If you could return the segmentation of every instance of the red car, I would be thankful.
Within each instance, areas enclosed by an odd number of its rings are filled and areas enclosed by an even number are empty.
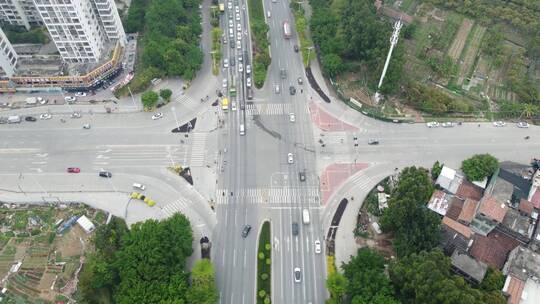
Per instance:
[[[71,167],[67,169],[67,172],[70,173],[80,173],[80,168],[75,167]]]

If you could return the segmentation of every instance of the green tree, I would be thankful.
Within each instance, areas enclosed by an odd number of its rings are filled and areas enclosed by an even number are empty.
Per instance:
[[[218,292],[215,281],[215,274],[213,264],[207,259],[201,259],[196,262],[192,270],[191,286],[186,297],[189,304],[214,304],[218,302],[219,298]]]
[[[433,190],[433,186],[425,168],[407,167],[399,174],[399,180],[392,192],[387,208],[383,211],[380,221],[382,230],[394,232],[395,237],[393,245],[396,251],[399,256],[404,256],[424,250],[429,250],[437,246],[440,234],[439,229],[440,223],[440,219],[437,215],[426,208],[426,204],[431,196]]]
[[[462,162],[461,169],[465,174],[467,178],[471,181],[480,181],[494,174],[498,167],[499,163],[497,159],[489,154],[477,154],[468,159],[467,159]]]
[[[170,101],[170,99],[172,95],[172,91],[169,89],[161,89],[159,93],[159,96],[165,100]]]
[[[342,72],[344,67],[343,64],[342,60],[337,54],[331,53],[324,56],[322,61],[324,70],[327,72],[330,77],[334,77],[338,75]]]
[[[436,161],[432,167],[431,172],[431,176],[433,180],[436,180],[440,174],[444,165],[438,161]]]
[[[455,276],[451,271],[451,264],[449,258],[444,255],[440,250],[427,252],[423,251],[418,254],[414,253],[409,256],[394,261],[389,268],[389,276],[395,288],[397,298],[404,304],[412,303],[437,304],[443,303],[448,304],[482,304],[482,294],[479,290],[473,289],[460,277]]]
[[[390,298],[393,293],[393,289],[389,280],[385,273],[385,262],[383,257],[376,252],[368,248],[362,248],[357,251],[357,255],[351,258],[349,262],[342,265],[344,275],[347,280],[347,298],[352,299],[353,303],[372,303],[376,297],[380,297],[384,298],[386,297]]]
[[[331,297],[331,298],[335,300],[335,303],[341,303],[347,289],[348,284],[347,280],[344,276],[337,272],[332,272],[334,273],[329,274],[326,281],[326,286],[330,293]]]
[[[141,100],[143,105],[145,109],[150,109],[154,108],[158,101],[159,97],[157,93],[153,91],[147,91],[141,95]]]

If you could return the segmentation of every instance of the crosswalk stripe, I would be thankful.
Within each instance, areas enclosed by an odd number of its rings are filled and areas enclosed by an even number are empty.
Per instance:
[[[194,133],[193,136],[193,143],[191,148],[191,152],[190,165],[193,167],[201,167],[204,165],[205,155],[205,151],[206,139],[207,133]]]
[[[234,194],[234,199],[241,199],[245,202],[251,204],[289,204],[294,202],[299,199],[305,199],[318,203],[319,199],[319,192],[318,188],[313,187],[311,188],[245,188],[237,190]],[[217,205],[229,204],[231,198],[229,189],[218,189],[216,196]]]

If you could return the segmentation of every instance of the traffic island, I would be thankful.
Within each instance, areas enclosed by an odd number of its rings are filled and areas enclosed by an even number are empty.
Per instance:
[[[269,221],[265,221],[262,226],[259,236],[259,240],[257,258],[257,304],[271,304],[271,248],[270,239],[271,241],[270,223]]]

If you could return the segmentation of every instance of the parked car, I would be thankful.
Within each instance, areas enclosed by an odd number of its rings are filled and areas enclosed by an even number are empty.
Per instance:
[[[152,116],[152,120],[157,120],[162,118],[163,117],[163,113],[159,112],[157,113],[156,113]]]
[[[147,188],[146,187],[144,184],[138,183],[133,183],[133,188],[143,191]]]
[[[31,116],[27,116],[26,118],[25,116],[25,121],[34,122],[37,120],[35,117]]]
[[[71,114],[71,118],[81,118],[81,113],[79,112],[74,112]]]
[[[40,119],[44,120],[48,120],[52,118],[52,115],[48,113],[45,113],[40,115]]]
[[[99,174],[100,177],[110,178],[112,177],[112,173],[107,171],[100,171]]]
[[[517,125],[518,128],[529,128],[529,124],[526,122],[525,122],[521,121],[523,122],[518,122]]]
[[[83,125],[83,129],[90,129],[91,127],[92,126],[88,123],[87,123]]]
[[[302,77],[298,77],[298,79],[297,80],[299,85],[303,85],[303,81]]]
[[[450,122],[445,122],[440,125],[445,128],[454,127],[454,123]]]
[[[299,178],[301,182],[303,182],[307,179],[306,178],[305,172],[301,171],[303,172],[299,172]]]
[[[77,92],[76,91],[75,96],[79,97],[83,97],[87,96],[87,93],[83,92]]]
[[[368,142],[369,145],[377,145],[379,144],[379,140],[377,139],[372,139],[374,138],[368,140]]]
[[[67,172],[70,173],[80,173],[80,168],[76,167],[69,167],[68,169],[67,167]]]
[[[437,122],[428,122],[427,121],[426,126],[430,128],[434,128],[439,127],[439,123]]]
[[[249,225],[245,225],[242,231],[242,237],[245,238],[247,237],[251,229],[251,226]]]
[[[274,88],[275,95],[276,94],[280,94],[280,87],[277,83]]]
[[[288,153],[287,155],[287,159],[289,164],[293,164],[294,162],[293,155],[292,153]]]
[[[507,124],[505,122],[501,121],[495,121],[494,123],[493,121],[493,126],[498,127],[503,127]]]
[[[76,97],[71,96],[68,96],[64,97],[64,100],[67,102],[74,102],[76,101]]]

